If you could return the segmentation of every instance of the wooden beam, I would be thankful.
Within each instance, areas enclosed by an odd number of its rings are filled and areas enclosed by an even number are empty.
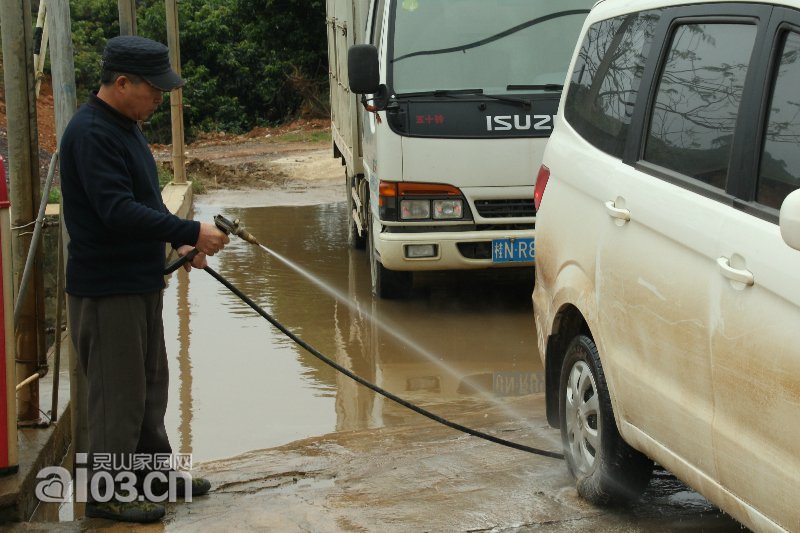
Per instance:
[[[175,184],[185,184],[187,180],[185,169],[185,148],[183,118],[182,88],[171,91],[170,98],[172,133],[172,156],[174,179]],[[165,0],[168,43],[171,66],[176,73],[181,74],[180,53],[179,22],[177,0]]]
[[[135,0],[118,0],[118,11],[120,30],[120,35],[137,35],[136,12],[136,5]]]
[[[46,0],[48,14],[47,18],[51,45],[51,68],[56,124],[56,140],[59,147],[64,130],[75,112],[77,105],[76,86],[74,68],[74,50],[71,32],[71,15],[69,3],[62,0]],[[88,422],[87,403],[88,387],[85,376],[80,367],[78,356],[71,342],[62,343],[69,366],[70,380],[71,429],[72,439],[71,454],[88,452]],[[63,221],[63,217],[59,217],[63,257],[68,257],[67,248],[69,241],[69,236]],[[59,212],[63,214],[63,204]],[[57,326],[57,334],[61,333]]]
[[[3,23],[2,40],[7,121],[12,127],[8,128],[9,164],[11,203],[10,213],[12,228],[12,259],[15,296],[18,292],[31,241],[32,225],[37,212],[41,187],[39,179],[39,162],[33,57],[33,29],[30,0],[0,0],[0,19]],[[43,321],[44,311],[42,264],[42,254],[40,248],[36,257],[30,282],[32,286],[27,290],[18,321],[15,325],[15,339],[17,354],[17,377],[20,382],[38,372],[46,363]],[[38,381],[34,381],[18,393],[18,421],[24,425],[38,423],[40,418]]]

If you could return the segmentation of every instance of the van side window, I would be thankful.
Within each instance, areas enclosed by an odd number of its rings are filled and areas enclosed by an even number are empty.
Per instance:
[[[800,86],[800,34],[795,32],[787,32],[777,70],[769,112],[761,161],[756,198],[756,202],[778,210],[786,196],[800,186],[800,95],[797,90]]]
[[[753,24],[687,24],[676,27],[658,84],[644,156],[645,160],[694,178],[723,190],[726,188],[731,146],[745,79],[757,31]]]
[[[589,28],[580,49],[569,85],[564,111],[566,120],[589,142],[599,149],[611,155],[621,158],[646,60],[660,16],[661,11],[648,11],[598,22]]]

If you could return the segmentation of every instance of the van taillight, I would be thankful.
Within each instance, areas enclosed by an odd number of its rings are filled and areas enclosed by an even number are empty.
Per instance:
[[[550,172],[549,168],[542,164],[538,173],[534,193],[534,202],[536,211],[538,211],[540,207],[545,189],[550,176]]]

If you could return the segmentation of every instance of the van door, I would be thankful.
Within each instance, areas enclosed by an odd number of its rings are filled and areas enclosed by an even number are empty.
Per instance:
[[[749,7],[730,8],[716,17],[713,5],[674,9],[664,16],[655,42],[665,45],[660,64],[649,62],[644,75],[652,99],[637,107],[632,126],[642,132],[642,143],[636,143],[636,158],[613,178],[612,194],[605,202],[608,218],[605,240],[600,247],[601,278],[598,282],[598,296],[606,315],[601,317],[609,357],[613,357],[618,374],[615,386],[618,402],[624,405],[622,431],[625,436],[625,422],[635,426],[658,444],[639,437],[638,447],[656,455],[665,466],[686,473],[679,463],[686,462],[708,476],[716,477],[712,433],[715,406],[709,343],[711,287],[717,276],[718,238],[730,199],[726,189],[732,138],[758,27]],[[679,461],[657,452],[667,448]]]
[[[800,509],[797,504],[800,491],[800,414],[800,252],[783,243],[777,223],[778,211],[785,196],[800,186],[800,107],[796,92],[800,84],[800,17],[797,12],[783,10],[784,21],[788,17],[795,25],[773,23],[778,31],[775,52],[760,63],[774,65],[763,78],[772,80],[761,116],[766,118],[763,128],[754,134],[757,171],[750,175],[749,215],[740,209],[728,209],[722,231],[718,270],[712,283],[711,344],[715,407],[714,444],[721,483],[740,498],[750,503],[788,530],[800,530]]]

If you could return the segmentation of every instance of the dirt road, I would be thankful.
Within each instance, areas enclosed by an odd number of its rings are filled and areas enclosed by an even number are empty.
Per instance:
[[[260,129],[241,136],[212,136],[192,144],[186,148],[186,171],[189,179],[199,181],[202,192],[221,191],[235,191],[231,196],[252,196],[247,194],[241,195],[241,191],[268,189],[276,193],[297,191],[308,192],[308,185],[313,182],[315,188],[338,185],[344,182],[344,167],[333,157],[328,125],[323,121],[305,121],[301,120],[279,128]],[[170,147],[165,146],[155,146],[154,151],[157,160],[169,168],[171,157]],[[342,187],[335,187],[339,194],[343,194]],[[223,194],[222,199],[229,198]]]

